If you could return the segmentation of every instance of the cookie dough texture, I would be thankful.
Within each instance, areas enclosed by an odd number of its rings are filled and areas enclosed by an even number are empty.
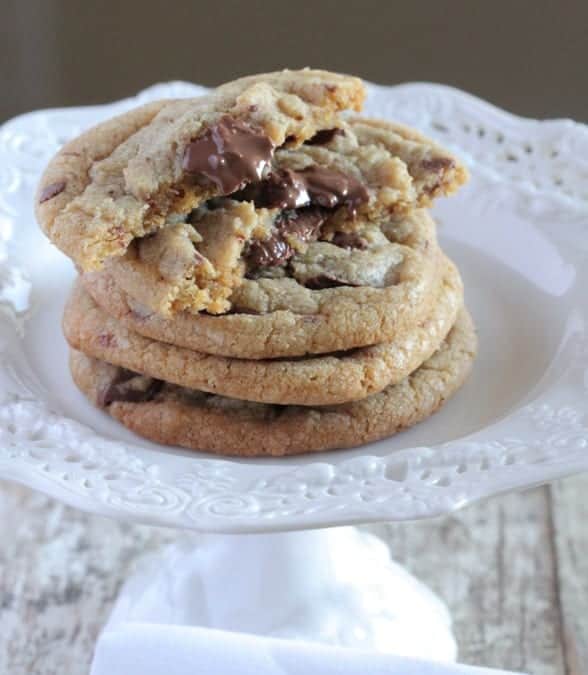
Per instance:
[[[452,193],[467,179],[466,170],[451,154],[414,131],[393,123],[339,115],[343,110],[360,110],[365,92],[360,79],[311,69],[258,75],[223,85],[202,98],[153,103],[97,126],[65,146],[52,161],[41,180],[37,196],[37,217],[48,237],[84,271],[100,269],[107,260],[118,283],[129,295],[159,314],[170,315],[184,310],[219,314],[231,309],[231,291],[239,286],[249,270],[241,257],[249,242],[272,240],[282,215],[300,207],[322,209],[325,226],[353,228],[357,215],[373,223],[419,206],[428,206],[437,195]],[[281,199],[267,208],[258,205],[286,181],[299,186],[298,198],[286,206]],[[244,205],[212,203],[225,196],[247,201],[249,213]],[[311,239],[321,238],[319,231],[304,235]],[[147,294],[144,289],[153,283],[155,293]],[[177,236],[161,235],[170,227]],[[242,194],[244,188],[254,188],[252,194]],[[304,238],[291,246],[304,247]],[[289,237],[296,240],[295,225]]]
[[[101,310],[78,281],[66,308],[63,322],[65,335],[71,347],[88,355],[145,375],[181,386],[235,398],[268,403],[305,405],[310,406],[342,403],[364,398],[402,380],[417,368],[437,350],[452,326],[463,303],[463,291],[460,277],[454,265],[445,258],[434,303],[428,316],[414,327],[400,333],[391,342],[339,353],[299,359],[247,360],[214,356],[146,338],[126,328]]]
[[[65,146],[50,163],[40,182],[36,201],[38,219],[49,238],[84,270],[99,267],[109,256],[122,255],[132,240],[157,230],[170,212],[187,212],[220,191],[208,186],[194,186],[183,195],[178,190],[185,178],[182,166],[182,150],[192,139],[226,114],[245,120],[262,129],[276,146],[283,144],[288,135],[303,140],[312,136],[318,128],[333,125],[335,113],[345,109],[359,110],[365,96],[362,82],[355,78],[321,71],[305,70],[273,73],[243,78],[215,89],[210,95],[197,98],[156,102],[124,114],[86,132]],[[51,186],[62,187],[55,196],[48,198]]]
[[[299,356],[351,349],[393,340],[395,336],[426,317],[434,297],[440,262],[440,254],[433,220],[425,210],[416,210],[400,221],[381,226],[394,243],[395,251],[401,259],[391,283],[378,286],[342,286],[317,290],[309,289],[292,277],[262,278],[246,281],[234,295],[235,312],[216,316],[183,312],[169,319],[153,312],[124,292],[109,273],[104,270],[82,275],[82,283],[100,307],[131,330],[150,338],[207,353],[230,357],[256,359]],[[345,260],[337,263],[339,271],[345,266]]]
[[[470,317],[464,309],[439,350],[417,370],[404,380],[360,401],[333,406],[316,407],[282,406],[248,402],[161,383],[151,400],[134,402],[114,401],[106,405],[106,410],[129,429],[150,440],[163,444],[241,457],[270,456],[274,457],[356,446],[381,439],[413,425],[434,413],[463,383],[470,371],[477,347],[476,334]],[[118,376],[119,368],[72,350],[70,360],[72,375],[79,388],[95,405],[103,404],[104,389]],[[147,391],[152,385],[148,382],[141,387]]]
[[[429,416],[459,388],[469,372],[476,350],[475,330],[464,306],[461,275],[438,246],[435,223],[426,210],[437,197],[452,194],[467,180],[467,171],[457,158],[431,140],[402,125],[360,116],[366,90],[357,77],[305,69],[256,75],[225,84],[199,98],[153,102],[106,121],[65,145],[47,166],[35,197],[36,216],[49,239],[73,260],[80,275],[65,309],[62,327],[71,349],[70,366],[75,382],[88,398],[136,433],[163,444],[235,456],[278,456],[356,446],[386,437]]]
[[[124,255],[108,260],[108,269],[124,291],[153,311],[168,316],[184,310],[196,313],[204,309],[210,313],[219,314],[231,309],[231,291],[246,281],[247,266],[242,256],[251,241],[270,241],[283,211],[277,208],[255,208],[252,202],[240,203],[229,199],[188,222],[165,226],[151,237],[136,241]],[[274,158],[274,175],[289,175],[318,167],[336,172],[336,176],[347,176],[367,190],[369,197],[366,204],[356,206],[357,216],[351,220],[347,206],[324,211],[319,215],[325,222],[312,237],[319,240],[342,227],[349,231],[361,230],[366,222],[377,223],[403,212],[412,205],[428,205],[437,194],[448,194],[463,181],[463,171],[456,160],[413,131],[392,123],[356,118],[348,121],[339,120],[338,133],[327,143],[277,151]],[[303,253],[307,242],[296,239],[295,225],[289,236],[291,243]]]

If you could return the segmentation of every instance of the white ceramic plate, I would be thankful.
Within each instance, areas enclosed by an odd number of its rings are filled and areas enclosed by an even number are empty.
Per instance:
[[[439,85],[413,84],[391,87],[370,86],[368,112],[412,124],[456,150],[472,168],[472,182],[454,198],[437,205],[442,243],[463,272],[468,304],[479,328],[480,350],[472,377],[458,395],[431,419],[397,437],[351,450],[278,460],[223,460],[202,454],[166,449],[139,439],[87,403],[70,382],[66,361],[67,350],[60,331],[60,314],[74,273],[71,263],[43,238],[32,216],[32,195],[41,170],[60,144],[90,125],[148,99],[199,94],[204,88],[182,82],[154,86],[135,98],[104,106],[33,112],[10,121],[0,130],[0,397],[0,476],[18,480],[83,509],[133,520],[220,532],[267,531],[372,521],[422,518],[445,513],[488,495],[528,486],[588,469],[588,301],[588,128],[569,121],[538,122],[514,117],[464,93]]]

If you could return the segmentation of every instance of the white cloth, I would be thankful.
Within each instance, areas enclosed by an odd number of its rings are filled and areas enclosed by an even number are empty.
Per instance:
[[[123,622],[104,631],[97,644],[91,675],[129,675],[136,672],[142,675],[374,675],[502,675],[506,672],[453,664],[446,664],[422,661],[391,655],[352,649],[324,646],[312,643],[255,636],[197,627]]]
[[[110,619],[97,642],[91,675],[328,675],[499,675],[505,672],[450,663],[456,650],[448,625],[449,618],[441,602],[399,566],[389,560],[388,548],[374,537],[350,528],[338,528],[326,531],[240,536],[205,535],[194,540],[187,537],[143,565],[122,589]],[[343,632],[346,637],[344,644],[357,644],[353,647],[330,646],[307,639],[325,639]],[[360,639],[365,630],[375,635],[371,652]],[[370,596],[367,582],[375,583]],[[288,618],[288,630],[284,630],[284,617]],[[310,614],[299,610],[310,606]]]

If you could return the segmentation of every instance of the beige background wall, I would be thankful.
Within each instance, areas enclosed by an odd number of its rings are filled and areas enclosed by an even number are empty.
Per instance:
[[[569,116],[588,122],[588,0],[508,0],[348,1],[318,0],[232,1],[142,0],[0,0],[0,73],[1,77],[0,120],[36,107],[98,102],[127,95],[156,81],[179,78],[214,84],[249,72],[310,65],[352,72],[374,81],[391,83],[414,80],[440,81],[461,87],[520,114],[540,117]]]

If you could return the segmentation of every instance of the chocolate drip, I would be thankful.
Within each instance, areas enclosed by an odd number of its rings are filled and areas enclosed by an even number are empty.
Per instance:
[[[251,182],[260,180],[273,155],[274,145],[267,135],[261,131],[240,120],[225,115],[215,124],[211,126],[200,136],[192,140],[185,148],[182,167],[186,173],[200,176],[214,184],[224,194],[228,194],[240,189]]]

